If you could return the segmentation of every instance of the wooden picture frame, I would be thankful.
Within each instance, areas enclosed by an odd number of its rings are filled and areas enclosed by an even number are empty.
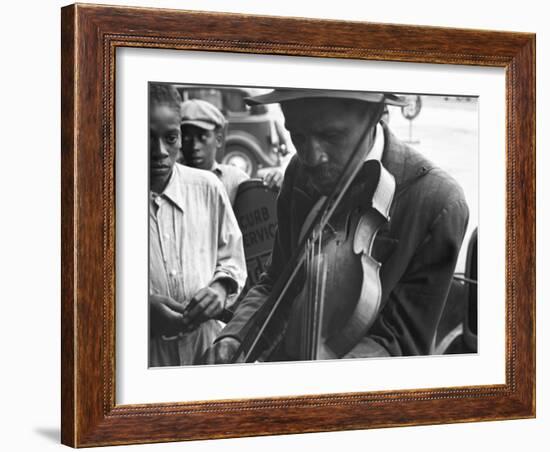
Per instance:
[[[76,4],[62,8],[62,411],[62,443],[75,447],[219,438],[492,420],[535,417],[535,38],[533,34],[228,14]],[[501,385],[424,389],[200,402],[180,402],[140,405],[116,405],[115,400],[115,233],[115,52],[118,47],[137,47],[338,58],[501,67],[506,69],[506,383]]]

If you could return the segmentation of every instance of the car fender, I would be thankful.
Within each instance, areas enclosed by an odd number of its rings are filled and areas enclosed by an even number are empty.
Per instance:
[[[226,150],[230,145],[235,144],[241,145],[251,151],[258,162],[258,166],[262,167],[265,166],[271,166],[276,164],[275,158],[272,162],[266,155],[266,151],[263,151],[261,147],[253,135],[247,133],[240,131],[236,132],[231,132],[227,137],[225,143]]]

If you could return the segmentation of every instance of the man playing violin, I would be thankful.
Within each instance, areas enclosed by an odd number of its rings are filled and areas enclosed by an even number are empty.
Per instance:
[[[392,192],[385,221],[376,231],[368,256],[380,264],[377,276],[380,287],[379,302],[370,314],[364,334],[337,354],[321,353],[318,359],[418,355],[429,355],[449,290],[468,219],[468,209],[462,189],[449,175],[395,137],[381,118],[386,105],[402,105],[402,100],[393,94],[324,90],[276,89],[270,93],[248,99],[251,104],[280,103],[288,129],[297,152],[287,168],[278,202],[278,230],[269,266],[257,285],[250,290],[238,307],[232,320],[228,323],[204,357],[206,363],[228,363],[242,359],[244,341],[248,345],[251,331],[257,331],[258,313],[262,311],[277,283],[301,242],[305,224],[321,200],[341,188],[341,177],[347,169],[346,164],[351,157],[374,162],[390,175]],[[284,299],[262,331],[262,340],[253,341],[255,347],[260,347],[259,359],[274,361],[302,359],[296,350],[296,310],[292,300]],[[351,188],[343,194],[340,210],[345,209]],[[368,173],[359,171],[353,180],[354,184],[363,177]],[[291,284],[298,286],[295,293],[303,286],[299,278]],[[338,303],[344,300],[325,300]]]

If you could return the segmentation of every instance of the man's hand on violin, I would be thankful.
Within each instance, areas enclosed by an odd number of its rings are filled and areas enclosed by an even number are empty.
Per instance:
[[[232,337],[225,337],[215,342],[211,347],[207,349],[202,358],[202,362],[205,364],[226,364],[234,362],[234,357],[241,343],[236,339]]]

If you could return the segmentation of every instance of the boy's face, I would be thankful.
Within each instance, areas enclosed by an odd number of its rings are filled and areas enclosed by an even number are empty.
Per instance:
[[[183,160],[186,165],[205,170],[211,170],[213,166],[218,149],[222,146],[223,140],[221,133],[215,130],[208,130],[189,124],[185,124],[181,127],[182,139],[182,150]]]
[[[171,175],[181,145],[180,124],[180,114],[178,109],[173,106],[166,104],[152,104],[150,112],[149,123],[150,181],[151,189],[158,193],[163,191]]]

